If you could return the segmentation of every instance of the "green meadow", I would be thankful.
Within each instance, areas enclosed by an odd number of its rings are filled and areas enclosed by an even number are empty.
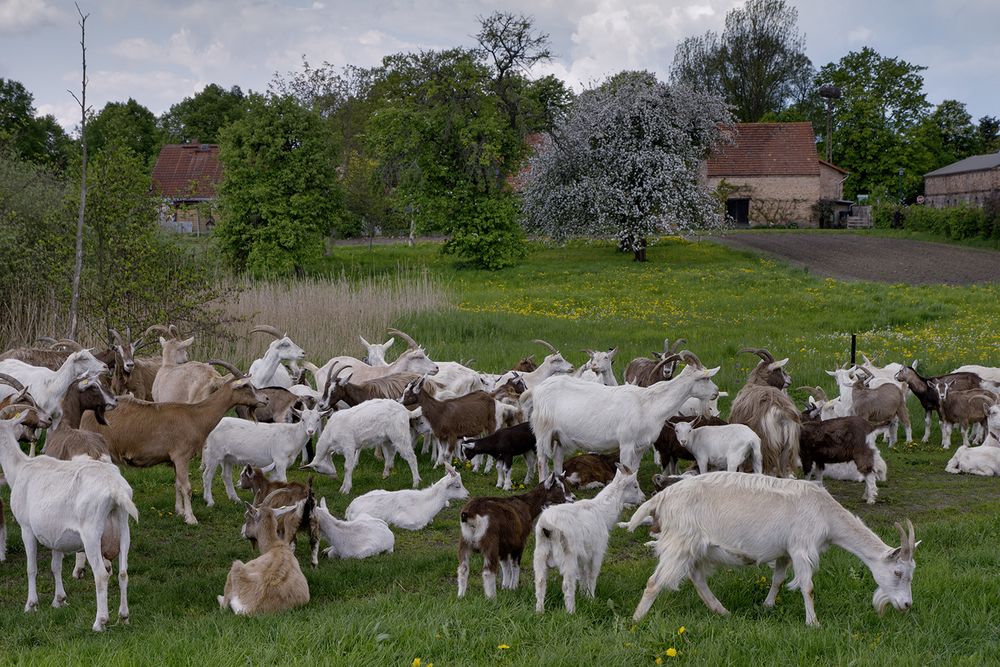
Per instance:
[[[483,599],[478,558],[474,560],[468,596],[457,600],[455,578],[459,505],[451,504],[422,532],[396,531],[395,553],[357,561],[322,560],[318,569],[309,569],[304,537],[298,546],[312,597],[310,605],[286,614],[248,619],[220,611],[216,602],[232,560],[253,558],[249,544],[240,538],[243,508],[227,500],[217,477],[214,509],[201,500],[201,479],[193,465],[194,511],[201,524],[189,527],[173,514],[172,469],[124,469],[141,515],[132,530],[129,597],[132,624],[116,626],[117,584],[110,585],[111,625],[103,635],[91,632],[95,609],[93,579],[73,580],[63,567],[70,607],[49,608],[54,588],[45,549],[39,558],[39,612],[23,614],[27,587],[20,533],[7,508],[8,561],[0,565],[0,664],[231,665],[287,663],[354,665],[568,665],[743,664],[976,665],[996,663],[1000,650],[997,576],[1000,572],[1000,488],[996,479],[949,475],[943,471],[951,452],[942,450],[936,426],[930,443],[882,448],[890,470],[874,507],[862,503],[862,483],[826,482],[831,493],[891,545],[899,542],[892,522],[912,518],[920,544],[910,613],[877,615],[870,604],[875,582],[861,561],[833,547],[814,578],[819,630],[805,627],[801,594],[782,590],[775,610],[762,609],[770,569],[765,566],[719,571],[708,582],[733,615],[725,619],[709,613],[689,584],[660,596],[647,618],[635,626],[630,617],[654,565],[645,531],[615,530],[593,600],[579,596],[576,615],[564,612],[558,584],[551,579],[545,614],[535,615],[530,542],[518,591],[499,591],[496,602]],[[423,306],[399,315],[391,323],[420,341],[434,360],[470,360],[479,369],[500,372],[531,353],[540,361],[546,351],[530,339],[546,339],[575,364],[585,360],[584,348],[618,348],[617,375],[631,358],[662,349],[663,340],[681,337],[708,367],[722,366],[715,383],[734,397],[757,358],[738,350],[764,346],[788,362],[794,385],[821,385],[832,395],[836,387],[824,372],[849,360],[850,334],[858,334],[858,350],[883,362],[920,360],[922,371],[938,373],[968,362],[997,366],[1000,347],[1000,284],[960,287],[838,282],[707,242],[666,239],[649,248],[649,263],[636,264],[605,241],[536,248],[522,265],[492,274],[458,268],[433,245],[334,248],[321,273],[355,282],[404,275],[395,285],[405,299],[410,282],[420,282]],[[282,320],[280,304],[268,316],[294,338],[324,341],[304,348],[318,365],[331,354],[362,352],[352,334],[324,337],[324,331],[351,331],[351,312],[332,309]],[[354,495],[376,488],[408,489],[410,473],[399,462],[389,480],[381,480],[381,465],[366,451],[355,473]],[[351,499],[338,493],[340,481],[318,476],[314,485],[339,517]],[[497,495],[494,475],[461,470],[472,495]],[[655,467],[648,455],[639,479],[648,494]],[[923,430],[923,410],[911,399],[911,416],[918,439]],[[419,467],[426,484],[441,476],[423,456]],[[429,283],[445,298],[426,299]],[[515,464],[515,479],[525,473],[521,462]]]

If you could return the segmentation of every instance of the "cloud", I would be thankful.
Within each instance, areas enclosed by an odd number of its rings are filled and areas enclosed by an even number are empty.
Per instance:
[[[64,18],[65,14],[61,11],[53,7],[45,0],[0,0],[0,33],[7,32],[20,32],[29,31],[58,22]]]
[[[847,40],[850,42],[868,42],[874,35],[873,31],[864,26],[858,26],[849,31],[847,35]]]
[[[211,73],[227,70],[231,62],[231,54],[221,40],[217,39],[203,46],[198,44],[198,40],[188,28],[182,28],[169,36],[164,43],[156,43],[142,37],[133,37],[120,41],[110,51],[120,57],[131,60],[175,65],[187,70],[200,79],[209,79]]]

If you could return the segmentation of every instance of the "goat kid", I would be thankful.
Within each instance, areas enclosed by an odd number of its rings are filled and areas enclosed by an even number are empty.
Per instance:
[[[450,464],[445,464],[446,473],[442,478],[429,487],[419,490],[403,490],[397,491],[373,490],[354,499],[347,508],[345,515],[348,520],[354,520],[365,514],[382,519],[387,523],[408,530],[420,530],[432,521],[437,514],[453,500],[464,500],[470,496],[462,483],[461,476]]]
[[[324,552],[328,558],[351,558],[360,559],[383,553],[392,553],[394,548],[394,535],[384,520],[365,514],[360,514],[353,520],[339,520],[328,511],[326,498],[322,498],[319,504],[314,510],[322,535],[331,545]]]

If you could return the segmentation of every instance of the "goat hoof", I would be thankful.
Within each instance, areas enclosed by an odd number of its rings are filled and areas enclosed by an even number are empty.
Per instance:
[[[65,596],[57,596],[53,599],[51,607],[55,608],[60,608],[69,606]]]
[[[185,523],[189,525],[198,525],[198,523],[197,519],[193,516],[184,519]]]
[[[74,569],[71,576],[75,579],[82,579],[86,571],[82,568],[78,569]]]
[[[37,601],[30,601],[26,603],[26,604],[24,609],[25,613],[36,612],[38,609],[38,605]]]
[[[128,614],[124,614],[126,615],[120,615],[119,618],[119,623],[123,625],[129,625],[129,618]]]
[[[103,619],[99,619],[94,623],[93,627],[93,631],[98,632],[103,632],[107,623],[107,618]]]

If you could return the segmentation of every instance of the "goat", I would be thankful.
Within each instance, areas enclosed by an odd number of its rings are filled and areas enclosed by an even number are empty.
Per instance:
[[[1000,367],[990,367],[979,365],[964,365],[952,371],[952,374],[965,373],[973,373],[982,379],[995,385],[1000,385]]]
[[[951,443],[951,436],[954,425],[958,425],[961,431],[964,446],[969,447],[969,426],[975,424],[981,425],[986,430],[988,411],[997,401],[997,397],[990,391],[983,389],[954,390],[955,380],[950,381],[936,381],[935,388],[940,397],[940,419],[942,434],[942,448],[949,448]]]
[[[463,438],[462,443],[462,450],[465,457],[471,460],[474,456],[487,455],[497,460],[497,480],[496,487],[508,490],[512,489],[511,471],[514,456],[525,456],[527,471],[523,484],[528,484],[533,474],[536,442],[529,423],[525,422],[509,427],[502,428],[489,435],[477,439]]]
[[[534,359],[534,355],[530,355],[523,358],[518,361],[511,370],[515,372],[530,372],[536,370],[538,366]]]
[[[709,425],[694,428],[694,424],[689,422],[679,422],[674,425],[677,441],[693,455],[701,474],[707,473],[710,464],[720,467],[724,466],[729,471],[736,471],[749,457],[753,473],[762,473],[761,446],[760,439],[753,430],[743,424]]]
[[[516,373],[519,374],[527,389],[532,389],[548,378],[557,375],[563,375],[572,373],[574,368],[561,354],[556,348],[546,341],[538,339],[532,341],[546,347],[550,352],[534,370],[529,372],[515,371],[509,371],[503,374],[497,379],[497,383],[502,383],[506,381]]]
[[[946,466],[946,471],[950,473],[966,473],[987,476],[993,476],[1000,475],[1000,405],[994,405],[989,408],[987,420],[987,435],[983,444],[977,447],[960,446]]]
[[[296,510],[296,505],[277,508],[248,506],[245,518],[254,525],[261,552],[259,557],[246,563],[239,560],[234,561],[227,577],[223,595],[216,596],[221,609],[230,609],[238,615],[250,615],[277,612],[305,605],[309,600],[308,584],[290,545],[277,534],[278,518]]]
[[[687,342],[686,339],[678,338],[671,347],[669,339],[664,339],[663,352],[652,352],[652,359],[641,357],[633,359],[626,368],[624,376],[624,381],[629,384],[633,384],[642,387],[648,387],[658,382],[672,379],[676,367],[677,359],[665,364],[661,363],[664,359],[677,354],[680,347]]]
[[[72,353],[85,349],[75,341],[67,339],[56,340],[46,337],[38,340],[51,343],[50,347],[44,348],[28,347],[14,348],[0,354],[0,361],[7,360],[17,360],[29,365],[57,371]],[[96,359],[111,368],[115,367],[116,355],[114,348],[109,347],[98,351],[90,350]]]
[[[84,415],[81,428],[100,433],[107,442],[113,461],[137,467],[148,467],[160,464],[171,464],[175,472],[175,512],[191,525],[198,524],[191,507],[191,489],[188,473],[190,460],[201,451],[209,434],[230,409],[241,404],[257,408],[265,403],[266,397],[259,393],[247,379],[232,379],[200,403],[152,403],[122,396],[114,411],[105,415],[107,426],[99,424],[91,414]]]
[[[668,475],[676,475],[678,471],[677,462],[681,460],[695,461],[693,454],[678,441],[675,429],[675,425],[682,422],[686,422],[699,425],[722,426],[728,423],[717,417],[700,417],[678,415],[667,420],[653,444],[654,450],[658,453],[662,472]]]
[[[423,416],[429,423],[436,439],[441,444],[435,466],[450,460],[454,453],[456,444],[460,438],[491,434],[505,421],[505,415],[511,412],[517,413],[517,409],[498,402],[485,392],[478,391],[451,399],[439,400],[432,396],[428,390],[425,377],[409,383],[403,393],[402,405],[419,405]]]
[[[110,373],[107,364],[98,360],[87,350],[79,350],[70,354],[56,372],[46,368],[33,366],[17,360],[11,359],[0,361],[0,372],[14,378],[28,389],[37,406],[52,418],[53,427],[58,427],[62,414],[61,402],[70,385],[80,376],[85,374],[97,375]]]
[[[113,394],[118,395],[130,394],[143,400],[150,400],[152,383],[160,364],[160,360],[138,358],[134,355],[146,344],[142,338],[152,329],[147,330],[139,339],[133,340],[130,327],[126,327],[124,337],[116,329],[109,329],[114,341],[113,349],[115,354],[115,362],[113,367],[110,388]]]
[[[63,419],[59,426],[48,431],[42,453],[57,459],[68,460],[80,455],[99,460],[111,461],[107,444],[100,434],[80,429],[83,415],[88,410],[93,411],[97,423],[106,425],[105,412],[114,409],[117,405],[117,399],[106,390],[98,380],[85,377],[71,384],[62,401]]]
[[[341,373],[349,368],[336,366],[330,369],[331,376],[326,381],[322,402],[324,406],[333,407],[342,401],[351,408],[365,401],[376,399],[389,399],[398,401],[409,383],[422,377],[412,373],[395,373],[381,377],[371,379],[359,384],[353,382],[353,374],[349,373],[341,378]]]
[[[52,550],[52,570],[55,580],[54,607],[66,606],[66,595],[61,576],[63,554],[84,551],[94,574],[97,610],[93,630],[102,631],[108,621],[108,575],[101,552],[101,540],[109,520],[116,522],[119,538],[119,568],[118,577],[120,592],[119,620],[128,624],[129,613],[127,595],[130,536],[128,518],[138,519],[138,512],[132,500],[132,490],[116,467],[107,463],[84,459],[62,461],[46,456],[30,458],[21,451],[14,436],[14,428],[25,417],[23,412],[13,420],[0,421],[0,463],[11,490],[11,510],[20,527],[26,555],[28,578],[28,596],[24,611],[30,612],[38,609],[36,582],[37,566],[37,548],[39,543]]]
[[[13,388],[16,393],[8,395],[4,398],[0,398],[0,410],[17,406],[23,408],[31,408],[20,426],[17,436],[20,442],[30,442],[30,456],[34,456],[37,442],[41,435],[40,430],[49,428],[52,422],[51,417],[38,407],[27,388],[14,378],[0,372],[0,385],[5,385]]]
[[[319,506],[314,509],[322,535],[331,545],[324,552],[328,558],[353,558],[360,559],[383,553],[392,553],[394,548],[394,535],[386,522],[382,519],[363,514],[350,521],[336,519],[328,510],[325,498],[321,498]]]
[[[593,373],[596,377],[596,381],[608,386],[618,386],[612,367],[616,355],[618,351],[617,347],[611,348],[607,351],[597,351],[590,349],[585,349],[584,352],[589,355],[589,360],[577,369],[573,376],[581,377],[584,372],[589,371]]]
[[[575,613],[575,596],[578,582],[584,594],[591,598],[595,596],[597,580],[608,545],[610,529],[615,525],[624,505],[642,503],[645,499],[637,480],[637,473],[619,463],[615,478],[592,499],[581,500],[570,504],[555,505],[543,510],[536,523],[535,530],[536,540],[533,561],[535,580],[536,613],[542,613],[544,608],[547,574],[550,567],[558,568],[563,577],[562,589],[567,613]]]
[[[411,433],[411,425],[422,416],[419,410],[411,412],[398,402],[390,399],[373,399],[350,408],[338,411],[331,415],[318,440],[313,460],[305,466],[336,478],[337,471],[331,460],[332,454],[337,453],[344,455],[345,474],[340,490],[342,494],[350,493],[352,486],[352,476],[362,449],[376,447],[382,450],[384,460],[383,479],[389,477],[397,451],[408,464],[411,472],[413,488],[419,487],[420,479]]]
[[[307,535],[309,542],[310,562],[313,567],[317,567],[319,562],[320,530],[319,522],[315,514],[315,499],[312,489],[312,478],[310,477],[306,485],[298,484],[284,484],[274,489],[257,502],[255,497],[254,506],[274,509],[285,506],[294,506],[294,511],[284,514],[278,522],[278,536],[294,547],[297,533],[302,532]],[[257,524],[245,514],[245,518],[241,533],[254,547],[258,547]]]
[[[740,389],[731,406],[729,422],[748,425],[760,437],[763,469],[767,475],[792,476],[795,461],[798,456],[800,421],[798,409],[784,391],[790,384],[791,378],[784,369],[788,359],[777,361],[767,349],[746,348],[740,351],[756,354],[761,360],[750,373],[745,385]]]
[[[267,496],[277,489],[285,489],[294,503],[307,496],[311,487],[312,478],[310,477],[307,484],[302,484],[298,482],[283,482],[268,480],[262,469],[246,465],[242,471],[239,480],[239,488],[252,491],[254,505],[260,505]],[[290,504],[286,502],[282,504]]]
[[[925,427],[922,442],[928,442],[931,430],[932,414],[937,413],[940,421],[941,415],[940,397],[936,387],[938,382],[952,382],[951,387],[961,391],[980,388],[982,382],[980,376],[970,372],[956,371],[952,373],[933,377],[923,377],[917,370],[917,360],[914,360],[910,367],[903,367],[895,374],[895,379],[906,383],[911,392],[916,396],[925,412]]]
[[[546,477],[548,457],[552,457],[555,472],[561,473],[564,454],[577,449],[587,451],[610,451],[620,448],[621,462],[632,469],[638,469],[643,454],[658,436],[663,425],[689,396],[711,398],[719,391],[711,379],[720,369],[705,369],[696,356],[685,350],[679,355],[688,365],[674,379],[644,388],[631,385],[609,387],[566,377],[549,378],[531,392],[533,405],[530,422],[536,437],[539,472],[539,479]]]
[[[295,414],[301,419],[297,422],[272,424],[256,423],[237,418],[224,417],[209,434],[202,452],[203,488],[204,499],[209,507],[213,506],[212,483],[216,470],[221,464],[223,482],[228,497],[235,502],[240,502],[233,486],[232,472],[234,465],[269,466],[274,468],[274,479],[283,482],[287,480],[286,471],[306,444],[320,428],[324,413],[318,409],[308,409]]]
[[[425,489],[392,491],[374,490],[355,498],[348,506],[345,513],[347,520],[352,521],[364,515],[380,518],[388,524],[408,530],[420,530],[432,521],[437,514],[453,500],[464,500],[470,496],[462,483],[461,476],[450,464],[445,464],[446,473],[441,479]]]
[[[309,363],[303,364],[312,371],[317,382],[317,389],[321,394],[325,392],[327,379],[331,376],[330,372],[335,366],[352,369],[352,381],[357,384],[379,377],[383,377],[395,373],[407,372],[422,375],[432,375],[438,372],[438,365],[429,358],[423,348],[416,346],[412,346],[402,353],[397,359],[385,366],[373,367],[353,357],[347,356],[333,357],[320,369]]]
[[[496,574],[498,565],[501,571],[501,588],[512,590],[518,587],[522,554],[536,518],[546,507],[574,501],[564,478],[551,475],[529,492],[511,497],[479,497],[469,500],[460,511],[460,532],[457,575],[458,597],[462,599],[467,591],[471,551],[483,554],[483,586],[485,596],[490,599],[496,598]]]
[[[194,341],[194,336],[184,340],[159,338],[162,348],[162,362],[152,386],[152,399],[156,402],[198,403],[206,398],[223,384],[224,379],[213,367],[211,363],[193,361],[181,362],[176,360],[187,356],[187,351]]]
[[[359,340],[366,350],[366,354],[361,361],[373,367],[388,366],[385,355],[395,342],[395,338],[391,337],[385,343],[370,343],[363,337],[359,335]]]
[[[609,454],[589,453],[574,456],[565,461],[564,470],[565,479],[570,485],[584,489],[599,489],[607,485],[614,477],[616,473],[616,465],[619,461],[617,452]]]
[[[888,422],[888,430],[887,441],[890,447],[894,446],[897,438],[899,422],[904,425],[907,441],[912,441],[912,430],[905,400],[905,395],[898,385],[891,383],[869,388],[865,386],[865,380],[871,374],[860,366],[857,370],[857,379],[852,387],[851,414],[862,417],[873,424],[881,424]]]
[[[257,325],[249,333],[266,333],[273,336],[275,340],[270,343],[264,355],[250,365],[247,375],[252,378],[253,385],[259,388],[277,386],[288,388],[294,384],[292,378],[281,362],[286,361],[294,363],[305,359],[305,352],[285,334],[272,327],[265,325]]]
[[[823,488],[810,482],[737,473],[719,472],[686,479],[664,490],[642,505],[632,516],[628,528],[633,531],[647,517],[655,513],[661,528],[655,549],[659,560],[632,618],[636,622],[644,618],[661,589],[677,590],[683,579],[690,578],[698,594],[711,611],[727,616],[729,612],[709,589],[706,579],[717,566],[729,567],[775,561],[775,570],[764,607],[772,607],[790,564],[795,574],[789,588],[802,590],[807,626],[819,626],[814,607],[812,578],[822,552],[832,543],[858,556],[870,570],[878,586],[871,601],[880,614],[890,603],[899,610],[908,610],[912,604],[911,586],[914,569],[915,538],[912,523],[907,519],[908,533],[897,523],[902,546],[894,550],[841,505]]]

